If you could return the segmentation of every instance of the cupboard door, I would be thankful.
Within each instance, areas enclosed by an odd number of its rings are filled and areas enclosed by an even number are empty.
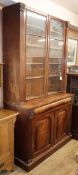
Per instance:
[[[61,107],[60,109],[56,110],[55,115],[55,142],[57,142],[58,141],[66,135],[68,131],[69,120],[70,114],[71,116],[70,109],[69,107]]]
[[[39,152],[46,149],[52,145],[53,143],[53,130],[54,120],[54,116],[52,112],[50,113],[49,111],[48,113],[44,113],[38,116],[35,117],[38,118],[33,121],[33,151],[34,153]]]

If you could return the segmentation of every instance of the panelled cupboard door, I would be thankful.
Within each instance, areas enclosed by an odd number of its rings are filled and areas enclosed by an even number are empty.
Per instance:
[[[69,116],[70,112],[70,106],[66,106],[64,107],[59,108],[61,109],[56,110],[55,115],[55,140],[54,138],[55,142],[56,142],[63,138],[69,131],[68,132],[69,118],[70,114]]]
[[[38,115],[34,118],[33,123],[33,137],[32,139],[33,143],[32,145],[34,155],[36,152],[37,154],[45,150],[51,146],[52,146],[53,142],[53,130],[54,120],[54,116],[53,112],[47,112],[49,113],[44,113],[40,115]]]

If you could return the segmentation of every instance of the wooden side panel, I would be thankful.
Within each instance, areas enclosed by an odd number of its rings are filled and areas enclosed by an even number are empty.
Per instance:
[[[15,101],[16,98],[19,99],[19,80],[20,74],[17,73],[21,71],[19,71],[19,61],[18,63],[19,57],[19,47],[20,43],[19,36],[19,31],[18,29],[20,26],[19,27],[20,21],[20,20],[18,16],[19,14],[18,15],[18,10],[16,8],[10,7],[12,8],[7,7],[6,9],[4,6],[3,11],[3,57],[5,65],[4,68],[4,97],[5,97],[4,101]],[[15,21],[14,19],[15,17]],[[19,77],[17,76],[19,75]],[[17,27],[18,25],[18,28]]]
[[[3,169],[8,169],[12,170],[13,168],[14,154],[14,140],[13,129],[14,125],[13,123],[13,119],[10,120],[2,122],[0,122],[0,167],[1,169],[5,168]]]
[[[9,155],[10,154],[9,143],[10,142],[9,137],[9,128],[8,130],[9,127],[7,122],[6,124],[4,123],[0,128],[0,139],[1,137],[0,142],[0,157],[6,155],[6,154]],[[6,140],[3,139],[4,137],[5,139]],[[4,144],[4,142],[5,142],[5,143]]]
[[[30,115],[32,115],[32,111],[31,113],[30,111],[28,115],[24,114],[22,114],[18,115],[15,125],[14,136],[14,144],[15,150],[14,148],[15,154],[15,158],[17,157],[22,160],[26,162],[30,161],[31,158],[32,160],[32,124],[33,116]]]
[[[3,81],[4,89],[4,102],[10,103],[11,102],[19,102],[20,100],[24,100],[25,98],[24,91],[25,93],[25,78],[24,80],[25,74],[25,60],[24,62],[25,56],[25,34],[24,29],[25,31],[24,24],[25,24],[24,17],[24,13],[21,9],[22,12],[20,12],[20,3],[10,6],[6,7],[3,8],[3,60],[5,64],[4,67],[4,83]],[[20,27],[21,24],[21,29]]]

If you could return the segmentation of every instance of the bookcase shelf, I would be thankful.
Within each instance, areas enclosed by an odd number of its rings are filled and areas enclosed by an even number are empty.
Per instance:
[[[45,63],[25,63],[28,65],[33,65],[31,66],[38,65],[43,65]]]
[[[29,76],[31,77],[27,77],[26,80],[30,79],[34,80],[32,79],[37,79],[44,78],[44,76]]]

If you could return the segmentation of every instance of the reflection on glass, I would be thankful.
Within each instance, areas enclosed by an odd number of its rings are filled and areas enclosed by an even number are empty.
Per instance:
[[[64,42],[62,41],[57,40],[53,39],[50,39],[50,47],[54,49],[57,49],[62,50],[64,46]]]
[[[50,37],[58,40],[64,40],[64,26],[61,22],[54,19],[51,19],[50,28]]]
[[[44,78],[43,77],[41,78],[30,79],[28,80],[27,78],[26,85],[26,95],[27,99],[32,99],[33,98],[42,96],[44,93]]]
[[[50,57],[53,58],[63,58],[63,49],[62,51],[56,48],[57,49],[54,49],[50,48]]]
[[[50,62],[49,67],[49,76],[50,74],[53,75],[58,75],[56,76],[60,75],[61,72],[62,74],[62,65],[60,64],[51,64]]]
[[[60,76],[56,76],[52,77],[49,77],[48,82],[48,91],[49,93],[54,92],[62,91],[61,90],[61,82],[62,82],[60,78]]]
[[[31,77],[36,76],[43,76],[45,72],[44,73],[44,68],[43,64],[27,64],[26,74],[26,78],[27,77],[33,76]]]
[[[45,24],[46,18],[45,17],[29,11],[27,11],[27,34],[32,34],[36,35],[45,36]]]
[[[26,56],[29,57],[37,57],[35,56],[44,57],[45,55],[45,42],[40,42],[40,39],[42,39],[42,37],[35,36],[29,35],[27,35],[26,41],[27,45],[25,46],[27,46],[26,51]]]

